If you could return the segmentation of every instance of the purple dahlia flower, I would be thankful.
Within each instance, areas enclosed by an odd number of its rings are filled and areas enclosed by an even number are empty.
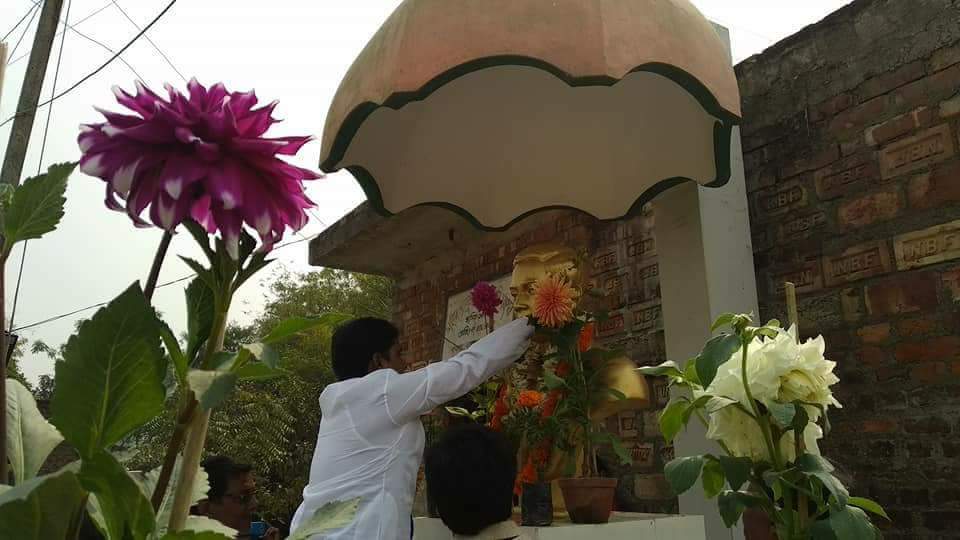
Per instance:
[[[258,232],[266,251],[279,241],[288,226],[296,232],[309,221],[304,209],[315,206],[304,194],[303,181],[323,177],[318,173],[298,167],[279,159],[276,155],[293,155],[313,137],[264,138],[263,134],[277,121],[271,115],[276,102],[258,108],[254,92],[228,92],[221,82],[207,89],[194,79],[188,83],[189,97],[167,84],[169,98],[165,99],[138,82],[134,96],[119,88],[114,89],[117,101],[136,115],[122,114],[98,109],[107,122],[81,126],[78,143],[82,152],[80,167],[83,173],[106,180],[106,205],[113,210],[125,211],[138,227],[150,226],[140,215],[149,206],[149,219],[158,227],[171,231],[185,219],[193,219],[212,234],[219,230],[231,254],[236,258],[241,230],[245,224]]]

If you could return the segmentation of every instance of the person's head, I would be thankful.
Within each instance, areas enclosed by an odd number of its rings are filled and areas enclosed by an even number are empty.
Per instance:
[[[225,456],[214,456],[205,460],[202,465],[208,476],[209,488],[206,500],[200,502],[198,506],[199,513],[216,520],[243,533],[250,529],[253,514],[256,510],[255,484],[251,466],[237,463]]]
[[[349,322],[336,329],[332,337],[332,366],[337,379],[341,381],[365,376],[369,373],[381,369],[387,368],[399,371],[403,368],[399,342],[399,331],[393,324],[385,320],[374,318],[360,318]]]
[[[509,441],[501,434],[476,424],[452,427],[427,452],[425,458],[425,474],[428,493],[445,525],[457,535],[475,535],[489,526],[510,519],[512,515],[513,489],[517,468],[515,451]]]

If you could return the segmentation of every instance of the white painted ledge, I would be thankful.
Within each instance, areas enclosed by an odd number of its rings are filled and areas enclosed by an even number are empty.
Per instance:
[[[706,540],[703,516],[621,513],[614,513],[609,523],[602,525],[576,525],[565,522],[555,522],[551,527],[523,527],[523,533],[531,540]],[[452,540],[453,535],[437,518],[416,518],[414,528],[415,533],[414,540]]]

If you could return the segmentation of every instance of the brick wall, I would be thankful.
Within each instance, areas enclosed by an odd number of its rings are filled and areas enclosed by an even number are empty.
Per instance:
[[[823,446],[854,478],[856,491],[877,498],[895,520],[887,538],[960,538],[960,336],[960,158],[957,138],[960,127],[960,3],[947,0],[859,1],[736,68],[744,101],[743,139],[762,317],[783,317],[781,282],[798,282],[804,333],[825,333],[831,358],[838,361],[841,381],[837,394],[845,408],[834,416],[835,432]]]
[[[842,380],[837,393],[845,408],[833,417],[834,433],[822,446],[853,479],[856,491],[883,502],[894,521],[887,538],[960,538],[960,284],[960,2],[948,0],[860,0],[736,67],[744,103],[743,142],[762,318],[785,318],[780,284],[787,280],[797,283],[803,333],[825,335]],[[648,213],[620,223],[602,224],[573,213],[554,213],[529,219],[519,228],[465,245],[446,263],[418,269],[400,281],[397,310],[409,359],[417,361],[440,358],[447,297],[509,272],[514,255],[529,244],[552,240],[590,247],[595,285],[609,292],[612,317],[601,333],[605,344],[628,351],[640,365],[662,362],[664,352],[653,214]],[[677,502],[668,495],[661,469],[674,453],[657,435],[656,407],[611,420],[634,451],[635,464],[620,471],[620,507],[640,511],[675,511]],[[655,394],[663,404],[665,388],[658,382]]]

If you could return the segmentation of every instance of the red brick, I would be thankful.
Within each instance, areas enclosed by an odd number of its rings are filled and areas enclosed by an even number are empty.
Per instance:
[[[840,225],[847,228],[860,228],[881,221],[889,220],[895,217],[901,212],[903,204],[899,191],[890,190],[873,193],[841,204],[838,210],[838,220]]]
[[[872,126],[865,131],[866,143],[874,146],[879,145],[908,134],[916,129],[930,125],[935,118],[935,114],[933,110],[926,107],[920,107],[920,108],[882,123]]]
[[[868,346],[860,349],[857,353],[858,362],[864,365],[877,366],[885,362],[888,357],[888,353],[886,349],[878,347]]]
[[[923,434],[948,434],[950,431],[950,425],[945,419],[938,417],[931,416],[931,417],[922,418],[907,420],[904,424],[905,431],[908,433]]]
[[[817,195],[822,201],[838,197],[848,193],[854,193],[861,192],[867,184],[879,181],[879,166],[873,152],[866,152],[847,157],[827,167],[815,172],[814,178]]]
[[[887,419],[876,419],[863,421],[861,428],[862,432],[867,433],[889,433],[895,431],[897,426],[895,422]]]
[[[944,336],[917,342],[910,342],[900,343],[895,350],[895,355],[898,361],[906,363],[921,362],[931,362],[943,360],[960,360],[960,337],[954,336]]]
[[[943,48],[936,51],[934,53],[930,59],[928,66],[930,72],[936,72],[942,70],[960,62],[960,44],[951,47]]]
[[[948,68],[900,87],[893,94],[896,105],[900,107],[914,107],[931,103],[950,96],[956,93],[956,89],[960,84],[960,64],[956,64]]]
[[[899,276],[893,279],[872,283],[866,287],[866,303],[868,313],[872,315],[889,315],[934,309],[938,305],[937,290],[937,280],[935,275],[931,273],[918,273]]]
[[[798,159],[781,169],[780,174],[780,178],[792,178],[806,172],[823,168],[838,160],[840,156],[839,144],[831,144],[822,148],[816,150],[811,154]]]
[[[882,116],[886,110],[887,104],[887,96],[879,96],[840,113],[831,120],[828,129],[830,133],[839,136],[848,133],[851,129],[855,129],[858,134],[865,126],[876,121],[877,118]]]
[[[923,61],[916,61],[905,65],[897,69],[881,74],[866,81],[861,85],[858,91],[858,95],[861,102],[862,102],[889,92],[904,85],[917,80],[923,77],[925,70]]]
[[[845,93],[834,97],[830,98],[810,107],[810,111],[811,121],[817,122],[823,119],[835,116],[838,113],[851,107],[854,103],[854,97],[850,93]]]
[[[960,268],[955,268],[944,272],[942,275],[942,279],[946,290],[951,299],[956,303],[960,303]],[[958,318],[958,322],[960,322],[960,312],[957,313]]]
[[[918,318],[908,319],[897,322],[897,329],[900,337],[918,337],[927,335],[934,331],[937,327],[937,319],[928,316]]]
[[[864,327],[858,330],[858,334],[862,342],[866,344],[880,344],[888,340],[890,335],[890,323],[883,323]]]
[[[841,299],[841,306],[844,320],[848,322],[854,322],[862,319],[865,314],[864,303],[863,304],[861,289],[857,288],[849,288],[843,290],[840,295]]]
[[[911,370],[910,376],[912,380],[919,382],[930,384],[942,381],[947,372],[946,365],[942,361],[914,366]]]
[[[908,199],[911,207],[923,210],[960,202],[960,161],[955,161],[936,169],[930,173],[922,174],[911,179],[907,188]]]

